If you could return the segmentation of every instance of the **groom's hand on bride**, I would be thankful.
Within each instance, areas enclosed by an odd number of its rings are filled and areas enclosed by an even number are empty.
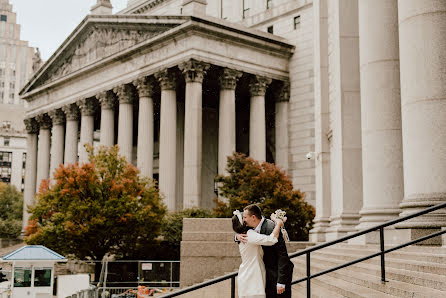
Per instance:
[[[247,235],[243,234],[236,234],[236,239],[241,242],[245,244],[246,244],[248,240]]]

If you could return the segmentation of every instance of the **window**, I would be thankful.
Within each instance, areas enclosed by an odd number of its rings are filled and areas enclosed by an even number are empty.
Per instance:
[[[16,267],[14,271],[14,287],[31,287],[31,268],[24,268]]]
[[[10,89],[15,89],[15,82],[10,82],[10,83],[9,86],[10,84]],[[2,82],[3,84],[5,83],[3,82]]]
[[[50,287],[51,285],[51,268],[35,268],[34,285],[34,287]]]
[[[273,27],[274,26],[271,26],[267,27],[267,32],[273,34],[273,30],[274,32]]]
[[[299,14],[298,16],[294,17],[294,29],[297,29],[300,25],[301,18]]]
[[[9,147],[10,145],[10,137],[4,137],[4,145],[5,147]]]
[[[3,88],[5,87],[5,82],[4,81],[0,81],[0,87]]]
[[[2,124],[2,128],[5,129],[11,129],[11,121],[3,121]]]
[[[267,0],[266,3],[266,8],[269,9],[272,7],[272,2],[274,1],[270,0]]]
[[[7,16],[5,15],[1,15],[0,17],[0,21],[5,22],[7,22]]]

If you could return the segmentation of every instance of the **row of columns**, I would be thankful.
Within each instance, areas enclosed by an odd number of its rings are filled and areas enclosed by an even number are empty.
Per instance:
[[[117,141],[122,155],[130,162],[132,161],[133,137],[133,114],[134,86],[139,97],[138,135],[137,146],[137,165],[142,176],[153,177],[154,117],[153,99],[155,84],[159,84],[161,91],[159,158],[159,187],[165,198],[165,202],[169,210],[175,210],[177,175],[178,170],[184,171],[183,208],[200,206],[201,194],[202,149],[202,97],[203,81],[210,64],[194,60],[189,60],[177,66],[185,77],[185,83],[184,169],[177,168],[177,125],[177,115],[176,72],[171,69],[164,69],[153,76],[138,78],[130,84],[125,84],[110,90],[100,92],[95,96],[101,107],[100,136],[100,145],[114,146],[115,105],[116,99],[119,104],[118,134]],[[96,100],[87,98],[45,114],[40,115],[33,119],[27,119],[29,145],[25,199],[25,204],[31,204],[38,183],[43,179],[47,179],[60,164],[76,163],[78,153],[78,126],[80,120],[80,144],[93,144],[94,118]],[[232,154],[236,148],[235,91],[238,80],[243,73],[232,69],[223,69],[220,79],[220,100],[218,160],[218,174],[225,174],[226,157]],[[250,88],[251,93],[250,154],[255,159],[266,160],[265,94],[271,79],[254,76]],[[280,140],[287,139],[287,101],[289,97],[289,84],[284,84],[283,89],[287,89],[278,95],[276,106],[279,116],[285,119],[277,119],[276,138]],[[288,159],[288,151],[284,146],[285,140],[278,150],[282,166],[286,168]],[[88,162],[88,155],[83,145],[79,153],[79,163]],[[36,158],[37,165],[31,161]],[[37,170],[37,175],[32,174]]]
[[[410,1],[384,0],[357,0],[357,8],[348,1],[316,0],[314,4],[315,20],[315,126],[317,159],[316,164],[316,215],[314,228],[311,232],[313,241],[326,241],[343,235],[333,233],[337,229],[344,233],[364,229],[407,214],[414,211],[446,201],[445,181],[446,177],[446,140],[445,136],[446,116],[445,102],[446,44],[446,2],[430,0]],[[338,169],[335,161],[342,162],[334,149],[337,143],[328,144],[327,133],[334,138],[342,139],[343,145],[353,137],[348,134],[339,136],[337,131],[331,131],[330,114],[340,113],[333,109],[333,102],[341,99],[332,98],[335,81],[330,80],[330,72],[338,71],[336,53],[328,51],[333,40],[340,42],[338,59],[348,54],[350,58],[340,65],[341,71],[345,68],[356,77],[360,77],[360,108],[356,112],[360,112],[361,117],[359,121],[347,114],[341,114],[345,125],[361,126],[361,162],[357,163],[350,155],[341,168],[350,172],[353,167],[360,170],[361,177],[347,177],[342,171],[340,176],[345,183],[362,187],[362,204],[358,209],[357,199],[344,191],[339,204],[334,197],[339,186],[332,178]],[[397,228],[425,229],[434,228],[438,229],[446,225],[445,212],[438,212],[397,225]],[[344,23],[351,26],[333,26],[329,18],[343,18]],[[389,233],[394,237],[388,240],[398,242],[401,230]],[[343,221],[352,210],[359,220]],[[355,20],[358,30],[359,43],[354,44]],[[351,77],[348,83],[341,83],[341,89],[356,81]],[[418,233],[413,231],[402,238],[412,237]],[[351,111],[356,105],[351,101],[348,106]],[[360,60],[356,62],[354,53],[358,53]],[[366,242],[375,240],[364,238]]]

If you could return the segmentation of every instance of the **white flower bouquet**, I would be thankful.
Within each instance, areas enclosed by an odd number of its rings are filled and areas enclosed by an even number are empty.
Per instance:
[[[284,220],[286,217],[286,212],[280,209],[279,209],[272,213],[270,218],[274,221],[277,219],[284,221]],[[285,240],[286,241],[290,241],[289,238],[288,234],[283,225],[281,228],[281,230],[282,234]]]

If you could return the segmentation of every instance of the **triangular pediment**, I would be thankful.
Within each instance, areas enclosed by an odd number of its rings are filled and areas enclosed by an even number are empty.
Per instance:
[[[83,21],[65,41],[53,55],[36,73],[21,92],[22,94],[43,85],[50,83],[106,58],[114,55],[165,32],[172,28],[180,25],[187,20],[181,17],[162,17],[140,16],[117,15],[107,16],[96,16],[87,16]]]

